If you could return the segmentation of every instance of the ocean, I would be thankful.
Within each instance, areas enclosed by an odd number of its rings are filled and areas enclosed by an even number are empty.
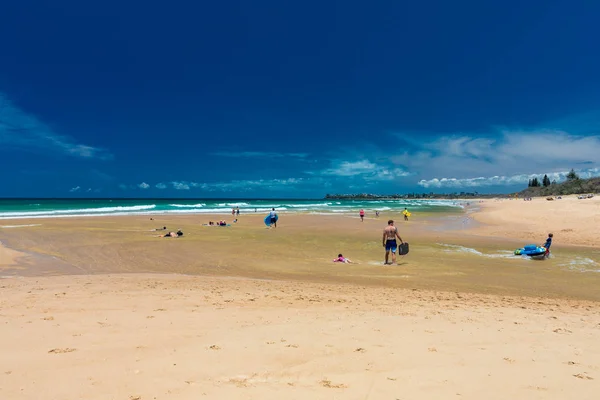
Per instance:
[[[377,210],[382,212],[399,211],[405,208],[412,212],[441,213],[461,210],[463,202],[446,200],[322,200],[260,199],[0,199],[0,220],[17,219],[107,216],[131,215],[178,214],[231,214],[231,209],[239,207],[241,214],[258,212],[265,213],[274,208],[280,213],[343,214],[357,213],[361,209],[373,213]]]

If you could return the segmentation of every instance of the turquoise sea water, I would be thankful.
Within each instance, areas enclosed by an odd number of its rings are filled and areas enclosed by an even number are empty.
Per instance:
[[[446,200],[375,200],[371,201],[347,200],[301,200],[279,199],[128,199],[0,199],[0,220],[34,218],[123,215],[182,214],[201,214],[205,213],[220,214],[231,214],[231,209],[239,207],[241,214],[258,212],[265,213],[274,208],[281,213],[312,213],[317,214],[356,213],[362,208],[366,212],[403,210],[406,206],[411,212],[445,212],[460,211],[462,202]]]

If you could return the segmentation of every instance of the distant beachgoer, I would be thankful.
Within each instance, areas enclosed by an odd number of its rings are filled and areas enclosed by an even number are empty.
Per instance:
[[[394,225],[394,221],[389,219],[388,226],[384,229],[383,236],[383,246],[386,250],[385,257],[385,265],[389,265],[389,256],[390,250],[392,253],[392,264],[396,262],[396,253],[397,247],[396,236],[402,244],[403,242],[402,238],[399,236],[397,228]]]
[[[236,219],[233,220],[233,223],[237,223],[238,221],[237,217]]]
[[[165,229],[167,229],[165,225],[164,227],[160,228],[153,229],[153,231],[167,230]]]
[[[273,224],[276,229],[277,225],[277,214],[274,208],[273,207],[269,214],[270,216],[270,225],[273,226]]]
[[[235,215],[235,208],[232,208],[232,215]]]
[[[364,222],[364,217],[365,213],[363,209],[360,209],[359,214],[361,221],[362,222]]]
[[[180,230],[176,231],[178,232],[169,232],[164,235],[160,235],[157,237],[171,237],[175,238],[178,237],[183,236],[183,232]]]
[[[552,244],[553,233],[549,233],[545,243],[543,247],[547,248],[546,249],[545,256],[548,256],[550,253],[550,248]]]
[[[240,212],[239,207],[237,207],[236,210],[236,215],[239,216]]]
[[[257,208],[255,208],[255,214],[257,212]]]
[[[350,259],[346,258],[340,253],[337,258],[334,259],[333,262],[349,263],[353,263],[352,262]]]
[[[380,213],[377,209],[375,213],[377,218],[379,217]]]
[[[405,206],[404,212],[403,210],[402,214],[404,215],[404,220],[407,221],[408,221],[409,212]]]

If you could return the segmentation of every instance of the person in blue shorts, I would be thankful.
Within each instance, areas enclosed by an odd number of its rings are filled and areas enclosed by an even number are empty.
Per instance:
[[[550,248],[552,243],[553,234],[549,232],[548,237],[543,247],[547,248],[546,249],[545,257],[549,256],[550,252]]]
[[[397,245],[396,238],[400,240],[400,243],[403,243],[403,239],[399,236],[397,228],[394,225],[394,221],[389,219],[388,226],[384,229],[383,236],[383,246],[386,250],[385,257],[385,265],[392,264],[396,263],[396,257]],[[388,263],[390,251],[392,254],[392,263]]]

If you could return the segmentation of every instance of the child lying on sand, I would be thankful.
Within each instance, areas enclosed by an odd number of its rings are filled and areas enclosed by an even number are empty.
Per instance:
[[[176,231],[178,232],[169,232],[164,235],[159,235],[156,237],[171,237],[175,238],[178,237],[183,236],[183,232],[180,230]]]
[[[332,261],[334,262],[351,263],[353,262],[350,259],[343,257],[344,256],[340,253],[337,258]]]

